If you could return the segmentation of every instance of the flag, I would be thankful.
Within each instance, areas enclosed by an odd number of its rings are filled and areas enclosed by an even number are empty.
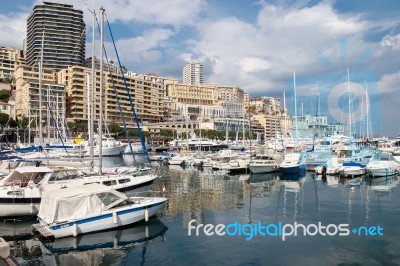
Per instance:
[[[319,96],[319,93],[318,84],[307,84],[305,85],[301,85],[296,87],[296,96],[298,97],[315,96]]]

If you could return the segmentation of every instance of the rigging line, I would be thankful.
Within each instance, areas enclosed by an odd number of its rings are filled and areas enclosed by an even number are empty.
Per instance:
[[[113,35],[111,29],[108,19],[107,14],[105,14],[107,23],[109,29],[113,44],[116,54],[121,72],[126,90],[127,92],[132,112],[134,117],[138,132],[141,142],[142,148],[146,158],[149,165],[151,165],[151,161],[144,141],[143,134],[142,134],[138,118],[136,114],[131,94],[128,87],[127,83],[122,67],[117,49],[115,43]]]
[[[103,47],[105,57],[106,59],[108,70],[110,74],[112,86],[117,99],[117,101],[120,117],[122,121],[124,127],[124,131],[133,157],[134,163],[136,163],[136,159],[133,151],[132,144],[129,132],[126,126],[126,123],[125,118],[122,112],[122,108],[120,103],[118,91],[117,91],[114,80],[114,76],[113,76],[108,58],[106,50],[104,44],[103,45],[102,49]],[[97,22],[98,29],[100,30],[100,29],[96,14],[94,14],[96,22]],[[99,66],[102,67],[104,66]]]
[[[53,120],[54,125],[57,131],[57,133],[61,141],[65,151],[67,155],[69,155],[65,145],[62,137],[58,127],[55,119],[54,118],[53,112],[51,107],[49,103],[49,98],[46,102],[47,106],[49,109],[51,117]],[[48,136],[50,133],[51,132],[48,132]]]

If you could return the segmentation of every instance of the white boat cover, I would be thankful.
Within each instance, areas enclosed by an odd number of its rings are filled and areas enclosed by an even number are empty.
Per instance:
[[[82,219],[99,215],[109,206],[117,201],[122,201],[128,198],[127,196],[109,187],[98,184],[87,184],[89,185],[84,185],[61,189],[50,189],[50,187],[43,192],[38,216],[49,224],[54,223]]]
[[[12,173],[7,176],[2,180],[1,179],[1,183],[5,183],[10,182],[17,180],[21,180],[23,176],[27,177],[29,180],[31,175],[34,175],[34,173],[45,173],[52,172],[54,171],[50,168],[42,166],[41,167],[29,166],[23,166],[21,167],[15,168],[15,169]]]

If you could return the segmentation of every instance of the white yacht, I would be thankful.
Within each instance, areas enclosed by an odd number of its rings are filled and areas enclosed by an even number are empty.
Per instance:
[[[306,159],[304,154],[302,153],[287,153],[284,158],[284,160],[280,163],[279,167],[282,171],[284,173],[298,173],[305,172],[306,170]]]
[[[86,171],[79,171],[75,168],[71,167],[59,167],[53,168],[45,167],[25,166],[16,168],[14,171],[0,181],[0,217],[17,216],[23,216],[34,215],[38,212],[41,200],[42,192],[48,185],[55,184],[62,188],[71,187],[96,183],[112,187],[120,191],[130,190],[139,187],[149,184],[155,180],[157,176],[153,173],[145,172],[138,172],[121,174],[113,172],[105,173],[101,175],[90,173]]]
[[[381,177],[386,176],[395,175],[399,173],[400,166],[400,162],[397,161],[390,152],[379,152],[374,155],[374,156],[370,163],[367,164],[366,169],[367,172],[370,176],[375,177]]]
[[[274,172],[279,170],[279,165],[281,158],[275,155],[259,155],[250,161],[249,166],[250,171],[254,174],[261,173],[267,173]]]
[[[148,221],[149,217],[155,215],[158,210],[163,207],[167,199],[164,197],[129,197],[109,187],[97,184],[91,184],[62,189],[48,190],[43,193],[43,198],[38,215],[39,224],[33,225],[33,228],[46,237],[63,238],[61,237],[75,236],[115,228],[135,223],[143,220]]]

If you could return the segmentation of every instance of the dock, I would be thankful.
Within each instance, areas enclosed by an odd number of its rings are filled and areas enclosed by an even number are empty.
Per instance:
[[[39,232],[42,237],[47,238],[54,238],[54,236],[50,230],[46,227],[42,225],[38,224],[33,224],[32,226],[34,231],[35,231]]]
[[[17,266],[20,264],[11,256],[10,251],[10,247],[8,243],[2,238],[0,236],[0,266],[6,265],[9,266]]]

